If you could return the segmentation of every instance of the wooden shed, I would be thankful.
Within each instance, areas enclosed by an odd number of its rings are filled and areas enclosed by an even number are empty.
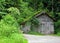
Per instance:
[[[42,13],[39,13],[36,15],[35,16],[39,22],[39,26],[36,27],[32,26],[33,27],[35,32],[38,32],[44,34],[53,34],[54,32],[54,19],[50,16],[48,16],[50,15],[45,12],[40,12]],[[24,32],[27,32],[31,30],[31,24],[27,25],[25,25],[24,28],[22,28]]]

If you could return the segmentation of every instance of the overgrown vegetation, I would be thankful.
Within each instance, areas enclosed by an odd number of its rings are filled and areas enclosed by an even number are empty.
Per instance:
[[[26,34],[38,35],[44,35],[38,32],[32,31],[30,31]]]
[[[59,29],[60,31],[60,1],[58,0],[59,1],[55,0],[54,1],[52,0],[0,0],[0,43],[8,43],[9,40],[9,43],[28,43],[24,41],[26,41],[21,34],[20,30],[19,32],[20,28],[20,24],[26,22],[26,21],[31,22],[31,20],[32,20],[34,24],[38,24],[38,22],[35,18],[34,20],[34,15],[39,12],[46,11],[48,14],[49,12],[49,15],[53,17],[53,19],[54,17],[56,21],[55,24],[55,34],[59,34],[60,33]],[[17,35],[16,36],[16,37],[13,36]],[[21,36],[21,37],[20,38],[20,36]],[[21,38],[22,38],[22,39],[21,40]]]
[[[19,32],[20,28],[15,18],[9,14],[7,14],[7,15],[3,17],[3,18],[0,22],[0,43],[27,43],[27,41],[23,36],[21,32],[20,30]]]

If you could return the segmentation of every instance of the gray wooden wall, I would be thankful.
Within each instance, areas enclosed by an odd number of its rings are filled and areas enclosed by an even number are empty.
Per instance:
[[[43,15],[37,18],[39,20],[40,24],[39,28],[37,29],[38,31],[39,32],[43,34],[50,34],[54,33],[54,23],[52,19],[45,15]]]
[[[54,32],[54,23],[52,19],[45,15],[41,15],[43,16],[40,16],[37,18],[39,22],[39,26],[38,27],[32,26],[33,27],[33,31],[38,32],[44,34],[53,34]],[[22,26],[22,31],[24,31],[26,33],[30,31],[31,29],[31,24],[27,24],[29,23],[25,24],[26,25]]]

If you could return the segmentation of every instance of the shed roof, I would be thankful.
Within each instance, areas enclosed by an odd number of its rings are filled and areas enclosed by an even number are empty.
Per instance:
[[[55,18],[51,17],[49,14],[44,11],[40,12],[42,13],[39,12],[31,17],[36,17],[37,18],[43,15],[46,15],[54,21],[56,21]],[[26,22],[29,20],[25,21],[21,23],[22,25],[26,23]]]
[[[37,18],[43,15],[46,15],[54,21],[56,20],[47,13],[43,11],[44,12],[38,13],[34,16]]]

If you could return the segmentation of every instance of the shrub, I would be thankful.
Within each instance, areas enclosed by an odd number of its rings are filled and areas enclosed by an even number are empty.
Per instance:
[[[10,15],[6,15],[3,20],[0,21],[0,35],[4,36],[8,36],[13,33],[17,33],[19,28],[18,27],[17,25],[16,27],[17,24],[13,17]]]
[[[16,43],[27,43],[27,40],[22,36],[24,35],[20,34],[15,33],[13,34],[12,34],[10,38],[16,41]]]
[[[0,43],[27,43],[27,41],[23,36],[21,32],[19,32],[19,28],[20,29],[18,24],[14,17],[12,17],[12,16],[8,14],[8,15],[5,16],[0,22]]]
[[[0,43],[27,43],[27,40],[23,38],[25,37],[22,36],[22,34],[15,33],[13,34],[8,38],[9,37],[4,37],[0,38]]]

